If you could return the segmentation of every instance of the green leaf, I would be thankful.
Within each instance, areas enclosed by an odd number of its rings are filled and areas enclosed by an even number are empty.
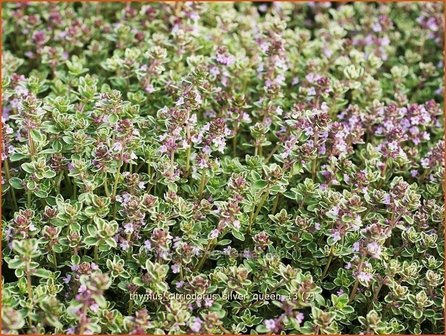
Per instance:
[[[41,268],[36,270],[33,273],[33,275],[41,278],[45,278],[47,279],[51,278],[52,272],[48,270]]]
[[[34,192],[35,195],[40,198],[44,198],[43,199],[48,197],[48,192],[47,192],[43,190],[38,190]]]
[[[417,319],[421,319],[422,315],[423,317],[423,312],[420,310],[417,309],[413,311],[413,316]]]
[[[261,176],[258,172],[254,171],[251,171],[251,176],[254,181],[258,181],[261,180]]]
[[[23,181],[19,178],[17,177],[13,177],[9,180],[9,184],[15,189],[23,189],[22,182]]]
[[[9,268],[14,269],[18,269],[24,267],[24,262],[19,259],[18,258],[18,257],[13,258],[15,259],[10,259],[7,263],[9,267]]]
[[[24,171],[30,174],[32,174],[34,172],[34,168],[32,164],[28,162],[24,163],[21,166]]]
[[[414,222],[414,218],[410,216],[404,215],[403,216],[403,217],[407,223],[412,225]]]
[[[90,236],[95,237],[97,233],[96,227],[93,225],[87,225],[87,231]]]
[[[33,129],[30,132],[31,138],[35,141],[39,143],[44,141],[45,139],[45,135],[40,132],[39,130]]]
[[[84,239],[84,243],[88,246],[93,246],[98,244],[98,242],[97,238],[93,237],[88,237]]]
[[[111,247],[114,248],[118,247],[117,246],[117,241],[116,243],[115,239],[111,238],[107,238],[106,240],[105,238],[105,243]]]
[[[220,246],[225,246],[231,244],[231,240],[229,239],[223,239],[221,240],[216,244]]]
[[[92,218],[95,214],[96,216],[96,209],[91,206],[85,208],[85,215],[90,218]]]
[[[270,333],[270,330],[263,324],[256,326],[256,331],[262,334],[265,334]]]
[[[245,239],[245,238],[244,234],[238,231],[234,230],[232,233],[233,236],[237,239],[241,241],[244,241]]]
[[[119,117],[115,114],[111,114],[109,117],[108,122],[110,122],[112,124],[116,123],[119,119]]]
[[[254,188],[255,190],[259,190],[265,188],[267,186],[267,182],[263,180],[256,180],[258,181],[254,182]]]
[[[140,277],[135,277],[132,281],[132,283],[138,286],[143,287],[145,284],[144,283]]]
[[[355,311],[353,307],[351,306],[346,306],[342,308],[342,312],[346,314],[350,314],[354,312]]]
[[[9,157],[11,162],[14,162],[22,160],[28,158],[28,157],[29,156],[25,155],[19,153],[15,153],[13,154]]]

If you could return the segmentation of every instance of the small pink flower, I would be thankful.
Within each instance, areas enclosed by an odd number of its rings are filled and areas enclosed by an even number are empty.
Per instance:
[[[151,93],[155,92],[155,90],[152,84],[150,84],[146,86],[144,90],[145,90],[146,93]]]
[[[303,322],[304,318],[304,314],[301,312],[297,312],[295,318],[297,323],[300,324]]]
[[[132,234],[134,232],[134,228],[132,223],[128,223],[124,225],[124,230],[125,228],[124,232],[127,234]]]
[[[210,155],[212,151],[210,147],[208,146],[204,146],[206,147],[203,147],[202,151],[207,155]]]
[[[144,243],[144,248],[147,250],[145,251],[150,251],[151,249],[151,242],[148,240],[147,239]]]
[[[172,271],[174,274],[178,274],[180,271],[180,265],[178,264],[173,264],[171,267]]]
[[[119,142],[115,142],[117,143],[113,144],[112,149],[114,152],[118,152],[122,151],[123,147],[121,143]]]
[[[341,235],[339,231],[334,231],[331,236],[334,242],[336,242],[342,239]]]
[[[241,225],[240,221],[239,220],[235,220],[233,223],[233,225],[236,229],[240,229]]]
[[[276,327],[276,323],[275,320],[271,319],[267,319],[269,320],[265,320],[265,323],[264,321],[266,328],[270,331],[274,331]]]
[[[129,249],[130,246],[128,241],[125,240],[121,242],[120,245],[121,249],[125,251]]]
[[[219,233],[220,233],[218,229],[215,229],[211,231],[209,235],[210,240],[211,239],[214,239],[218,237]]]
[[[62,279],[66,285],[67,284],[71,281],[72,276],[69,274],[67,274],[67,276],[62,278]]]
[[[201,330],[202,322],[202,320],[198,318],[194,318],[193,322],[189,324],[189,326],[192,331],[197,333],[198,332]]]
[[[372,274],[369,274],[371,273],[361,271],[357,276],[357,277],[359,280],[367,285],[369,284],[369,283],[373,278]]]
[[[226,54],[217,53],[216,58],[217,62],[223,65],[229,66],[232,65],[235,61],[235,60],[234,56],[231,55],[226,53]]]
[[[264,321],[266,327],[269,331],[274,333],[278,333],[281,329],[282,328],[280,320],[276,319],[269,319]]]
[[[370,255],[374,258],[376,259],[380,259],[382,253],[382,249],[380,245],[379,244],[375,242],[370,242],[372,243],[367,244],[367,250]]]
[[[91,305],[90,308],[95,314],[99,309],[99,305],[96,303],[95,303]]]

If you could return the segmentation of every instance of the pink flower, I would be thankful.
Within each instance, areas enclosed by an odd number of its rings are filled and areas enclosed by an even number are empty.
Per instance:
[[[177,100],[176,105],[176,106],[180,106],[184,104],[184,97],[181,97]]]
[[[194,320],[193,322],[189,324],[189,326],[192,331],[197,333],[198,332],[201,330],[202,322],[203,321],[199,318],[194,318]]]
[[[167,151],[167,147],[165,145],[161,145],[159,149],[160,153],[166,153]]]
[[[339,212],[339,207],[336,206],[332,208],[327,214],[332,216],[336,218],[338,216]]]
[[[280,320],[274,319],[269,319],[264,321],[266,328],[271,332],[276,333],[280,331],[281,329],[281,325]]]
[[[239,220],[235,220],[233,223],[233,225],[236,229],[240,229],[241,225],[240,221]]]
[[[223,153],[226,145],[225,139],[222,137],[218,137],[213,140],[214,145],[216,145],[219,152]]]
[[[336,242],[342,239],[341,235],[339,231],[334,231],[331,236],[334,242]]]
[[[112,150],[116,152],[120,152],[123,148],[122,144],[120,142],[116,142],[114,145],[113,143]]]
[[[381,32],[382,30],[382,26],[378,23],[374,23],[372,26],[372,30],[375,32]]]
[[[202,151],[207,155],[210,155],[212,151],[210,147],[208,146],[204,146],[206,147],[203,147]]]
[[[150,84],[146,86],[144,90],[145,90],[146,93],[153,93],[155,90],[152,84]]]
[[[317,80],[321,78],[321,76],[317,74],[313,73],[308,73],[310,74],[307,74],[305,78],[306,78],[306,79],[309,83],[313,83],[317,81]]]
[[[301,312],[297,312],[295,318],[297,323],[300,324],[303,322],[304,318],[304,314]]]
[[[276,327],[276,323],[275,320],[271,319],[269,319],[264,321],[266,328],[270,331],[274,331]]]
[[[371,273],[361,271],[357,276],[358,280],[359,280],[367,285],[368,285],[370,281],[371,281],[373,277]]]
[[[374,258],[376,259],[380,259],[382,251],[382,250],[381,246],[377,243],[376,242],[372,242],[372,243],[367,244],[367,250],[370,255]]]
[[[125,240],[121,242],[120,245],[121,249],[125,251],[129,249],[130,246],[128,241]]]
[[[66,285],[67,284],[71,281],[72,276],[69,274],[67,274],[67,276],[62,278],[62,279]]]
[[[99,305],[96,303],[95,303],[91,305],[90,308],[95,314],[99,309]]]
[[[43,45],[45,42],[46,36],[44,32],[42,31],[38,31],[34,33],[32,38],[33,42],[34,42],[38,45]]]
[[[213,300],[209,298],[205,298],[204,301],[204,306],[208,308],[210,308],[213,304],[214,301]]]
[[[180,271],[180,265],[176,264],[173,264],[171,267],[172,271],[174,274],[178,274]]]
[[[209,235],[210,240],[211,239],[214,239],[218,237],[219,233],[220,233],[218,229],[215,229],[211,231]]]
[[[232,248],[228,246],[229,247],[227,247],[223,249],[223,253],[224,255],[228,255],[229,256],[231,254]]]
[[[220,72],[217,66],[212,66],[210,69],[210,73],[212,76],[216,76],[220,74]]]
[[[229,66],[233,64],[235,61],[235,57],[227,53],[217,53],[216,58],[217,62],[223,65]]]
[[[134,232],[134,228],[132,223],[128,223],[124,225],[124,230],[125,228],[124,232],[127,234],[130,234]]]

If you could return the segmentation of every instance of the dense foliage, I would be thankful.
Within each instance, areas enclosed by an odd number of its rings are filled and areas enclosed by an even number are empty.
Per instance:
[[[443,106],[443,3],[305,3],[193,3],[133,4],[113,3],[3,3],[2,135],[3,333],[152,333],[293,333],[297,334],[352,333],[443,333],[444,245],[443,222],[444,127]]]

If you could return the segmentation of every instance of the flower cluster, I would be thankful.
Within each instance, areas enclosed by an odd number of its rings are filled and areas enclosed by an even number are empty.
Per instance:
[[[1,142],[2,178],[2,333],[9,334],[397,334],[444,334],[444,176],[443,53],[444,20],[442,2],[368,3],[243,3],[166,2],[162,3],[29,3],[3,3],[2,136]]]

